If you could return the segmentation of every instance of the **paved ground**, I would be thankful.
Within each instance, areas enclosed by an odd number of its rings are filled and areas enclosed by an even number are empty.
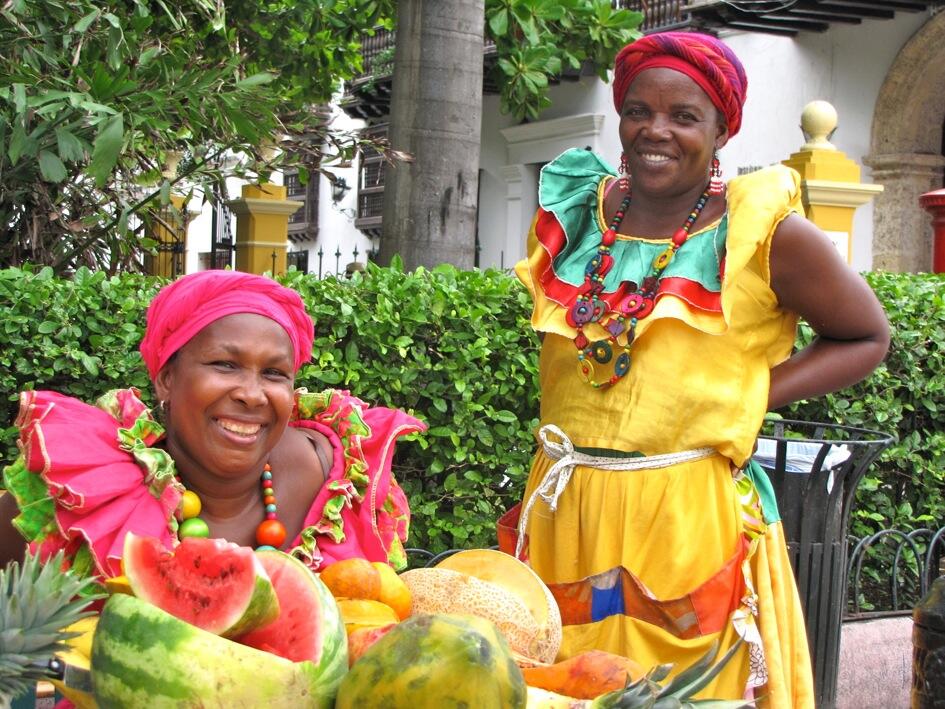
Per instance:
[[[862,621],[846,622],[842,628],[836,709],[909,709],[910,703],[912,660],[912,618],[908,616]]]

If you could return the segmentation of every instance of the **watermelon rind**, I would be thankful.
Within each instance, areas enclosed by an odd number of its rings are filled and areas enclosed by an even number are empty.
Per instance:
[[[272,622],[279,614],[278,601],[269,577],[251,548],[238,546],[221,539],[185,538],[174,552],[166,551],[158,539],[128,533],[124,540],[122,566],[134,595],[189,623],[220,636],[230,638],[241,635]]]
[[[277,550],[258,550],[256,553],[271,579],[280,603],[280,617],[272,624],[235,639],[240,642],[281,655],[295,661],[311,661],[315,666],[320,682],[320,690],[333,696],[348,668],[348,650],[346,632],[341,613],[333,595],[324,583],[299,559]],[[284,646],[293,633],[283,624],[297,621],[301,623],[317,622],[314,627],[304,632],[304,641],[293,647]]]
[[[123,709],[145,707],[152,709],[221,708],[234,709],[266,707],[310,707],[328,709],[332,707],[335,688],[326,693],[319,671],[312,662],[294,663],[281,657],[239,644],[195,627],[138,598],[121,594],[109,598],[103,609],[93,641],[91,662],[93,691],[100,709]]]

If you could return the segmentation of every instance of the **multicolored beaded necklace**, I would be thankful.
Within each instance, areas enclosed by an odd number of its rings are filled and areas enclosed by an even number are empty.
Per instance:
[[[638,321],[648,316],[653,310],[661,276],[689,235],[692,228],[713,192],[711,183],[698,199],[682,226],[672,236],[670,245],[653,260],[651,272],[632,293],[623,298],[613,311],[600,296],[604,287],[604,278],[614,265],[614,259],[609,253],[617,237],[617,231],[631,203],[631,193],[629,189],[618,208],[608,229],[604,231],[596,254],[588,263],[585,270],[585,281],[581,291],[566,315],[567,323],[578,331],[573,341],[578,351],[578,368],[582,379],[596,389],[610,388],[630,370],[630,351]],[[594,379],[594,362],[607,365],[614,357],[614,348],[619,345],[617,338],[626,330],[626,342],[613,364],[613,375],[600,382]],[[585,324],[599,321],[609,334],[608,338],[590,342],[582,330]]]
[[[266,463],[261,478],[263,501],[266,519],[257,526],[255,535],[258,549],[271,549],[281,547],[287,535],[286,529],[277,516],[277,507],[270,465]],[[181,509],[182,521],[177,532],[180,538],[191,537],[209,537],[209,527],[199,516],[202,506],[199,496],[191,490],[185,490],[182,496]]]

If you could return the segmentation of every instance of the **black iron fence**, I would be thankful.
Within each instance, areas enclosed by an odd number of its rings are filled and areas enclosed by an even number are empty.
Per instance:
[[[945,572],[945,526],[936,529],[924,528],[909,530],[886,528],[861,538],[850,538],[847,571],[849,582],[845,618],[850,619],[868,616],[909,615],[920,599],[924,597],[933,581]]]
[[[317,251],[311,252],[307,251],[289,252],[287,256],[287,263],[290,267],[294,266],[298,270],[315,275],[319,278],[350,276],[353,272],[363,270],[366,262],[373,259],[377,253],[371,249],[363,251],[356,245],[351,249],[342,249],[340,244],[335,246],[333,251],[329,248],[327,252],[323,245],[319,245]]]

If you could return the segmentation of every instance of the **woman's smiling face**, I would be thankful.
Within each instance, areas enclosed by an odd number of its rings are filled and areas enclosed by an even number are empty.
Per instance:
[[[258,314],[234,314],[216,320],[187,342],[158,373],[154,383],[158,398],[167,404],[168,448],[180,471],[187,473],[202,473],[218,478],[228,478],[252,472],[258,474],[272,449],[284,433],[294,405],[294,353],[288,334],[274,321]]]
[[[641,71],[627,90],[622,107],[619,130],[622,147],[629,163],[634,194],[645,194],[656,197],[667,197],[702,191],[707,183],[709,166],[715,150],[723,146],[728,136],[727,130],[711,100],[691,78],[677,71],[662,66]]]

